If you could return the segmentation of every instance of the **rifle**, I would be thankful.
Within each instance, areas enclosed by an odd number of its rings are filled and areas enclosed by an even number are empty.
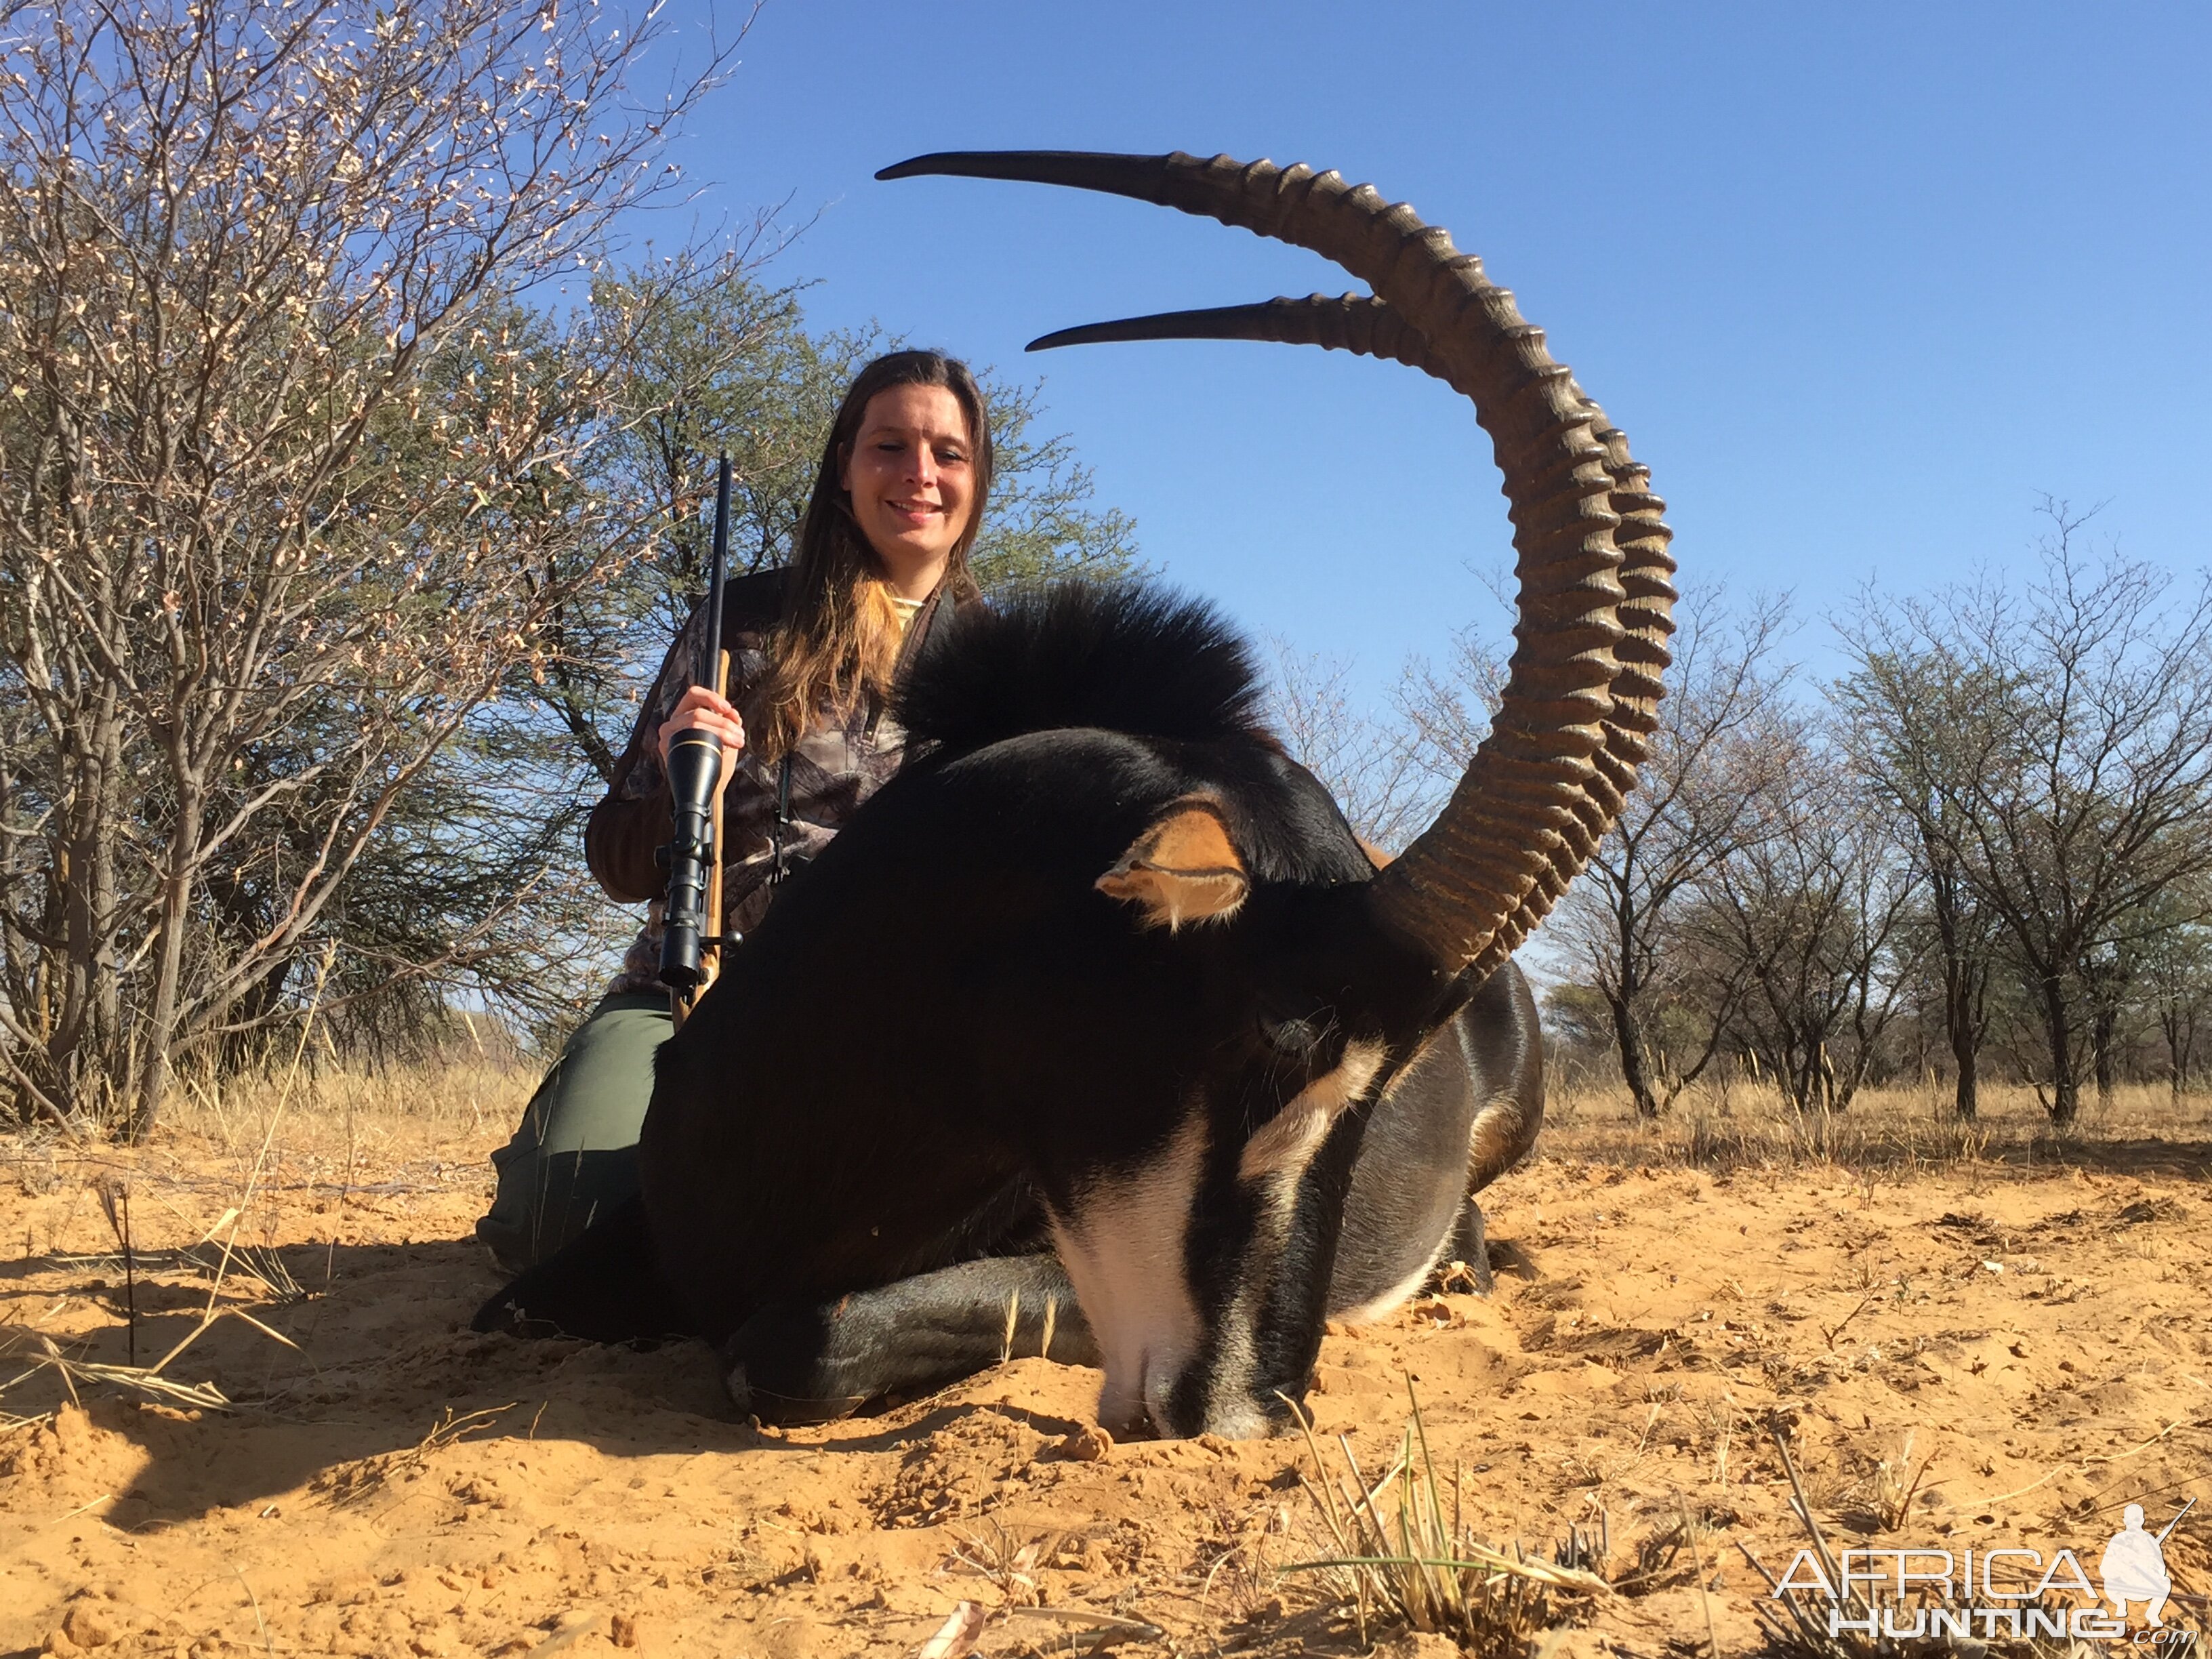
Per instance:
[[[2160,1545],[2195,1504],[2197,1499],[2192,1496],[2182,1509],[2156,1537]]]
[[[696,728],[679,732],[670,743],[666,769],[673,804],[673,837],[659,858],[669,872],[659,979],[670,988],[672,1013],[679,1028],[719,969],[722,908],[721,800],[716,788],[725,762],[720,739],[711,732]],[[700,657],[694,662],[693,685],[711,684],[719,695],[726,695],[729,663],[721,644],[731,483],[731,465],[726,452],[720,458],[708,580],[706,635]]]

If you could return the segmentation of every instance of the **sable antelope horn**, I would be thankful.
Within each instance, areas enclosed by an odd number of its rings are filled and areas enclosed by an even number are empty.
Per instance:
[[[1237,337],[1322,344],[1410,362],[1468,395],[1492,442],[1515,528],[1520,614],[1508,683],[1496,719],[1440,817],[1375,882],[1380,911],[1446,967],[1496,967],[1547,911],[1617,817],[1653,730],[1674,598],[1662,505],[1619,431],[1544,348],[1544,337],[1442,229],[1335,173],[1214,158],[1025,151],[944,153],[915,158],[878,173],[879,179],[939,174],[1049,183],[1122,195],[1214,219],[1322,253],[1374,289],[1373,296],[1315,297],[1108,323],[1044,337],[1041,345],[1157,337]]]
[[[1034,351],[1078,344],[1177,339],[1237,339],[1312,344],[1398,361],[1435,374],[1425,342],[1384,302],[1370,296],[1347,294],[1335,298],[1316,294],[1303,300],[1280,298],[1250,305],[1173,312],[1062,329],[1032,340],[1026,349]]]

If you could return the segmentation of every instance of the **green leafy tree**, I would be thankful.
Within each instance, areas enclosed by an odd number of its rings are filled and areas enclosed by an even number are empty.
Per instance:
[[[659,529],[653,556],[559,607],[544,672],[528,689],[557,717],[600,781],[611,777],[641,694],[704,586],[717,455],[727,450],[732,467],[732,560],[737,572],[782,565],[792,556],[825,437],[846,388],[864,363],[901,343],[876,331],[810,332],[795,287],[769,288],[739,257],[659,259],[595,283],[590,303],[600,332],[626,341],[619,391],[621,418],[594,455],[590,483],[606,497],[647,501]],[[1044,432],[1041,386],[981,375],[993,414],[997,467],[990,511],[973,554],[975,574],[987,588],[1066,575],[1120,576],[1137,568],[1133,522],[1095,501],[1092,480],[1066,436]]]
[[[2212,911],[2203,895],[2188,891],[2164,896],[2167,925],[2147,934],[2136,948],[2136,972],[2148,1009],[2166,1047],[2170,1093],[2178,1101],[2191,1083],[2206,1031],[2212,1030],[2212,927],[2203,919]]]

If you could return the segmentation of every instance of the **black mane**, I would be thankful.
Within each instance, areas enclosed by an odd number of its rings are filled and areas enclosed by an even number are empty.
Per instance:
[[[1144,584],[1070,580],[962,612],[930,640],[895,699],[894,712],[914,741],[961,753],[1029,732],[1067,727],[1094,727],[1182,742],[1264,735],[1259,671],[1248,642],[1210,604]]]

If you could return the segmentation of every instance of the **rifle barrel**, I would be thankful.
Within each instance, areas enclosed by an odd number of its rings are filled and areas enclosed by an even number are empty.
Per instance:
[[[694,684],[719,688],[732,473],[729,458],[725,451],[720,458],[708,596],[708,612],[703,660],[697,665]]]
[[[2158,1540],[2161,1544],[2194,1505],[2197,1499],[2192,1496],[2168,1524],[2158,1535]]]

